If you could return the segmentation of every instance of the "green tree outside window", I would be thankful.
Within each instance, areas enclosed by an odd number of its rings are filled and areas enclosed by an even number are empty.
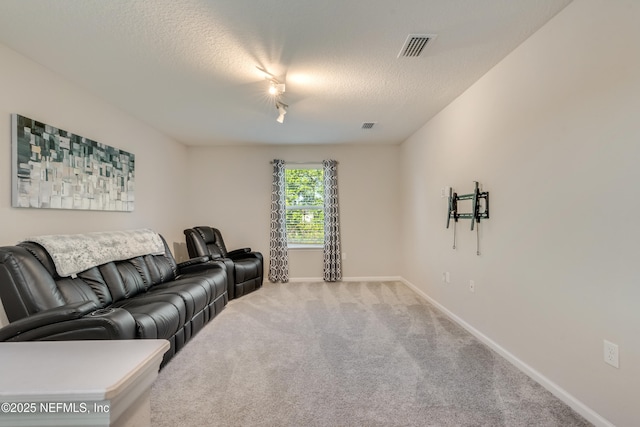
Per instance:
[[[324,175],[322,167],[317,169],[285,169],[285,176],[286,189],[285,194],[287,238],[289,244],[300,244],[321,245],[324,241]]]

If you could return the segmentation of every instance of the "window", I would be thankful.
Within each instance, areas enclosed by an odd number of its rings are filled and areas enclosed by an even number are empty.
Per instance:
[[[321,165],[308,165],[304,167],[297,165],[285,168],[285,199],[287,242],[289,247],[309,246],[313,247],[322,246],[324,242],[324,173]]]

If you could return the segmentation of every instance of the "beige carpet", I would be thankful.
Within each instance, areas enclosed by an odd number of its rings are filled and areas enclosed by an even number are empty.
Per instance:
[[[359,282],[321,283],[265,284],[262,289],[233,301],[186,346],[160,373],[151,393],[152,426],[158,426],[559,426],[587,426],[591,424],[442,314],[400,282]]]

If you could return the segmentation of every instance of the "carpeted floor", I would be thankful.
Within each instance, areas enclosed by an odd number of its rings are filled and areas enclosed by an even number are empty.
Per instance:
[[[454,426],[586,426],[591,425],[567,406],[442,314],[400,282],[265,283],[262,289],[233,301],[186,346],[160,373],[151,391],[152,426]]]

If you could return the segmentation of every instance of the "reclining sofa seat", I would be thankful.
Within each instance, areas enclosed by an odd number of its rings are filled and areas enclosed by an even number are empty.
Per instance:
[[[224,263],[193,260],[178,265],[172,255],[165,240],[160,236],[164,245],[164,255],[145,255],[122,261],[109,262],[78,273],[75,277],[60,277],[48,252],[36,242],[22,242],[17,245],[0,248],[0,295],[10,324],[0,329],[0,341],[115,339],[168,339],[171,349],[165,353],[162,366],[196,333],[222,310],[228,302],[228,279]]]
[[[197,226],[193,228],[184,230],[188,253],[191,258],[204,257],[225,262],[228,266],[228,275],[230,272],[232,285],[228,290],[229,299],[238,298],[260,288],[263,282],[263,255],[259,252],[253,251],[249,248],[245,248],[227,251],[223,238],[219,229],[206,226]]]

